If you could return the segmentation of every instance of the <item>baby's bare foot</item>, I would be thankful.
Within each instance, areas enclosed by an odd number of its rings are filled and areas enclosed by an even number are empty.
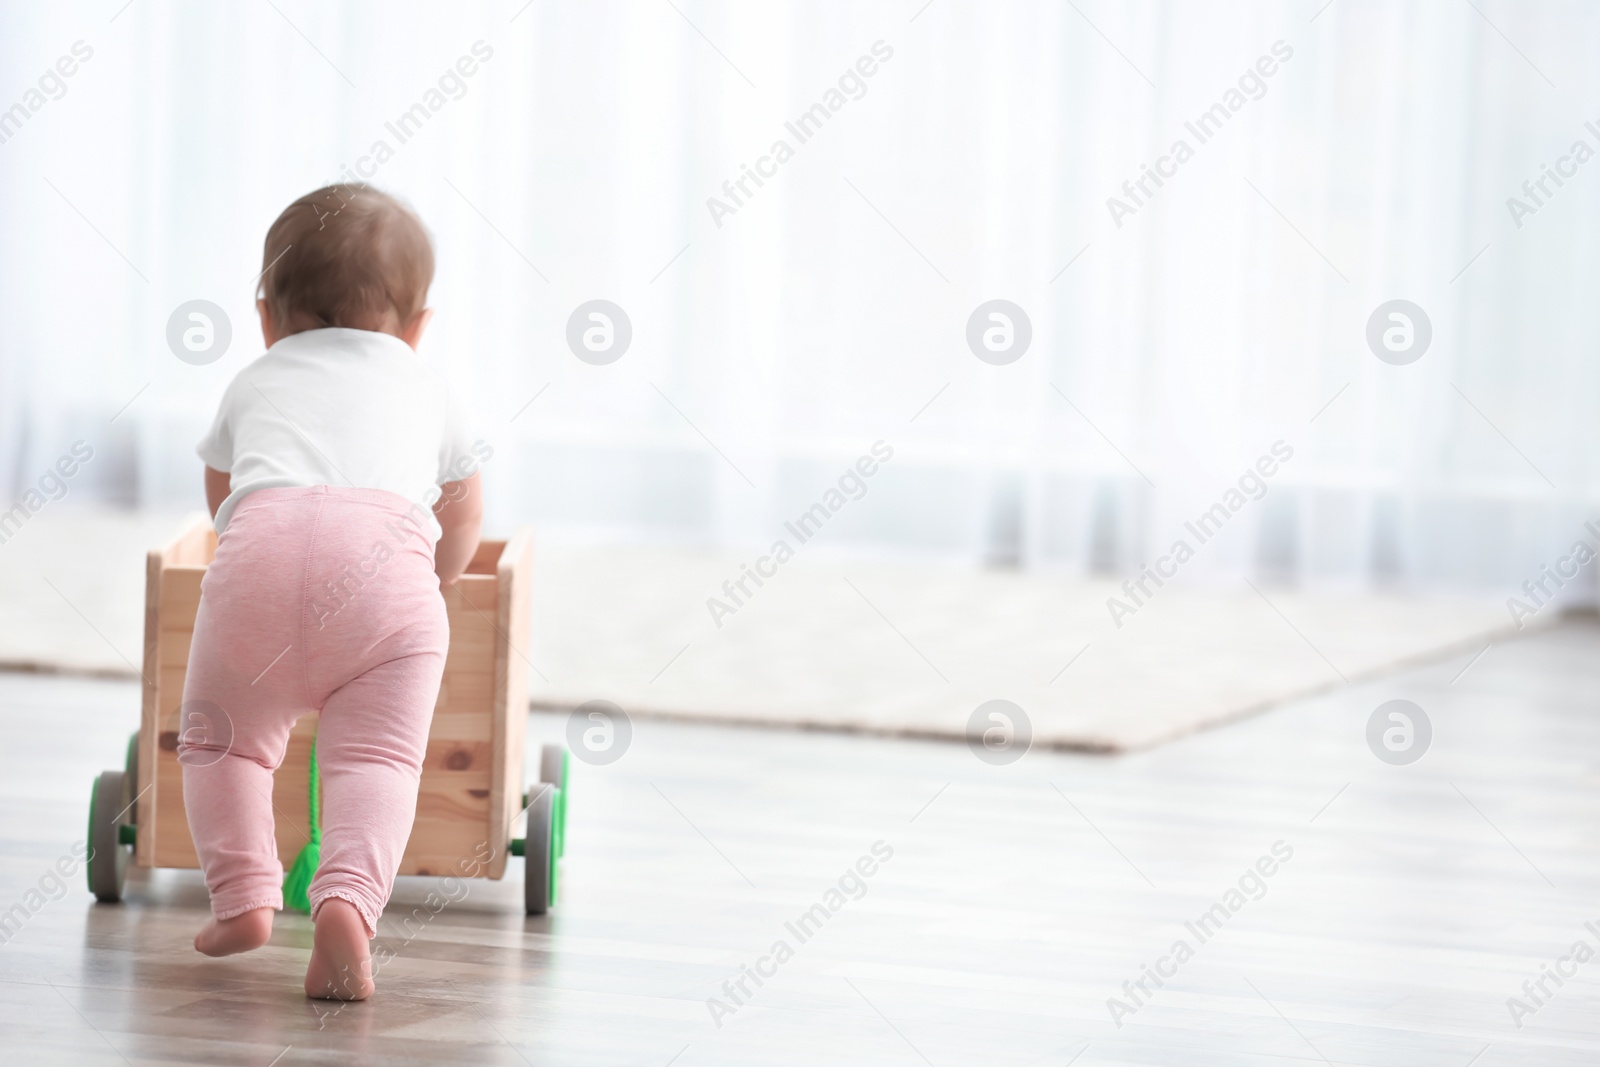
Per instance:
[[[271,936],[274,908],[261,907],[225,920],[211,919],[195,937],[194,946],[200,952],[209,956],[218,957],[250,951],[265,945]]]
[[[314,928],[314,948],[305,978],[305,992],[309,998],[346,1000],[365,1000],[374,990],[371,969],[370,945],[364,921],[356,908],[343,898],[332,897],[325,900],[319,909]]]

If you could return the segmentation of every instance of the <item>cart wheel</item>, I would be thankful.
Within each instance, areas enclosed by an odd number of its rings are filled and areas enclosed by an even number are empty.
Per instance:
[[[564,855],[569,762],[569,753],[564,745],[546,745],[541,747],[540,781],[554,785],[559,790],[555,799],[554,826],[555,855],[559,858]]]
[[[130,801],[127,779],[123,771],[107,770],[98,777],[92,793],[89,817],[88,838],[91,850],[86,865],[89,888],[100,902],[116,902],[121,900],[130,850],[120,842],[120,827],[124,812]]]
[[[541,783],[528,807],[526,833],[523,846],[525,865],[525,910],[528,915],[536,916],[546,914],[555,897],[556,856],[553,845],[555,787]]]
[[[550,744],[541,746],[540,772],[539,781],[564,789],[566,785],[566,759],[567,751],[565,746]]]

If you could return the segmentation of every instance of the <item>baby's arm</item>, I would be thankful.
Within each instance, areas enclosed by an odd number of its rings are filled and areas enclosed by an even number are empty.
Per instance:
[[[230,473],[216,470],[208,465],[205,469],[204,483],[207,502],[213,520],[220,506],[230,493]]]
[[[447,584],[455,581],[465,570],[479,546],[483,508],[480,473],[475,473],[464,480],[448,482],[441,486],[441,495],[432,508],[443,532],[435,552],[435,569],[442,582]]]

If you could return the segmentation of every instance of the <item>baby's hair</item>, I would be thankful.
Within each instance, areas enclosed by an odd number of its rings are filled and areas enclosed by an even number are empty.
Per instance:
[[[327,326],[394,332],[405,326],[425,305],[434,270],[433,249],[428,235],[417,215],[399,200],[367,184],[343,184],[324,187],[302,196],[287,207],[268,230],[258,297],[266,302],[280,337]]]

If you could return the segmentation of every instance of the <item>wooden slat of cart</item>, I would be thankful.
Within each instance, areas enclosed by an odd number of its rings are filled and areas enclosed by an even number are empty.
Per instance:
[[[181,789],[175,793],[161,782],[161,751],[158,742],[164,705],[173,700],[169,694],[176,692],[181,701],[181,664],[174,689],[162,677],[163,655],[161,603],[166,570],[171,567],[206,565],[214,554],[216,539],[210,518],[200,513],[187,520],[177,536],[163,548],[147,553],[146,567],[144,664],[138,773],[141,789],[136,811],[135,864],[143,866],[159,865],[160,825],[163,813],[163,801],[170,795],[178,798],[171,803],[181,821]],[[192,630],[192,613],[187,620],[173,619],[173,625]],[[187,841],[187,822],[181,822],[181,836]],[[182,660],[187,659],[186,642]],[[170,822],[173,811],[165,812]]]
[[[517,834],[516,820],[521,810],[525,736],[528,704],[526,649],[530,622],[529,579],[531,572],[532,532],[522,528],[502,547],[497,564],[499,603],[496,631],[493,713],[491,717],[496,763],[490,799],[488,839],[494,849],[487,876],[497,879],[503,876],[510,839]]]

